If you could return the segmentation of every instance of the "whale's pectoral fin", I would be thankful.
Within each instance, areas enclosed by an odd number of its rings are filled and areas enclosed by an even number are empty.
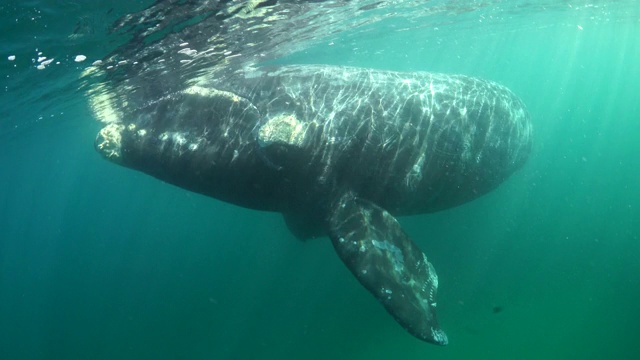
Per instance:
[[[361,283],[365,287],[380,301],[397,322],[412,334],[422,340],[441,345],[448,344],[447,335],[439,327],[435,311],[438,280],[434,269],[418,246],[405,234],[397,220],[385,210],[370,202],[356,197],[350,193],[341,197],[334,207],[329,219],[329,231],[332,242],[340,258]]]

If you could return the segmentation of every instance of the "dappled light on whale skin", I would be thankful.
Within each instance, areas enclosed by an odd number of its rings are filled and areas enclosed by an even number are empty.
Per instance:
[[[0,322],[0,359],[256,359],[393,359],[637,359],[640,328],[640,257],[638,215],[640,172],[637,82],[640,78],[637,0],[508,1],[334,0],[156,0],[83,2],[36,0],[0,2],[3,42],[0,57]],[[519,127],[499,119],[518,118],[521,108],[534,127]],[[502,141],[528,132],[532,145],[528,159],[526,141]]]
[[[466,76],[420,72],[398,72],[324,65],[288,65],[253,68],[218,78],[199,78],[197,84],[173,93],[157,94],[147,90],[145,97],[112,97],[107,106],[96,100],[95,116],[107,123],[96,139],[96,150],[113,162],[138,170],[183,188],[248,208],[282,213],[293,234],[300,238],[329,236],[340,258],[359,281],[409,333],[422,340],[444,346],[449,342],[436,317],[438,278],[434,268],[420,248],[404,233],[394,216],[433,212],[462,204],[491,191],[525,163],[531,148],[532,132],[528,114],[522,102],[508,89],[496,83]],[[110,114],[120,114],[115,122]]]

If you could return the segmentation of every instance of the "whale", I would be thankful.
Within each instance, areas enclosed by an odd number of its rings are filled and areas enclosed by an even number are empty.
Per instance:
[[[463,75],[425,72],[404,72],[340,66],[307,64],[303,65],[275,65],[242,69],[217,76],[203,76],[172,92],[155,93],[151,87],[133,92],[136,102],[127,102],[126,94],[112,101],[107,117],[104,107],[94,109],[96,116],[105,123],[95,139],[95,149],[108,161],[145,173],[170,184],[226,202],[251,209],[281,213],[292,234],[301,239],[328,237],[338,256],[361,285],[377,299],[397,323],[418,339],[438,345],[446,345],[449,339],[440,326],[436,312],[439,280],[434,267],[421,248],[402,228],[396,217],[441,211],[469,202],[493,190],[524,165],[531,151],[532,131],[530,117],[523,102],[507,87],[491,81]]]

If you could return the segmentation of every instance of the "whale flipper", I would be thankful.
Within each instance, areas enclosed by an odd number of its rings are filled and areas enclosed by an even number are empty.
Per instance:
[[[441,345],[448,344],[447,335],[439,327],[435,310],[438,279],[434,269],[418,246],[407,236],[396,219],[388,212],[371,202],[357,197],[351,192],[342,196],[335,204],[329,217],[329,234],[335,249],[342,260],[363,286],[369,290],[383,305],[399,324],[415,336],[425,341]]]

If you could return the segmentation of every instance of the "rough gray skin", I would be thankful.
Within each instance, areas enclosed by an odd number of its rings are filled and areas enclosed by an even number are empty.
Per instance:
[[[488,81],[464,76],[421,72],[405,73],[343,67],[306,65],[247,71],[214,80],[159,98],[150,97],[143,107],[115,106],[119,118],[105,127],[98,135],[95,147],[109,160],[147,173],[172,184],[245,207],[283,213],[290,229],[300,238],[328,235],[341,259],[358,279],[405,329],[422,340],[444,345],[448,340],[435,318],[437,275],[418,246],[409,239],[393,216],[431,212],[462,204],[492,190],[525,162],[531,148],[531,128],[528,115],[521,101],[505,87]]]

